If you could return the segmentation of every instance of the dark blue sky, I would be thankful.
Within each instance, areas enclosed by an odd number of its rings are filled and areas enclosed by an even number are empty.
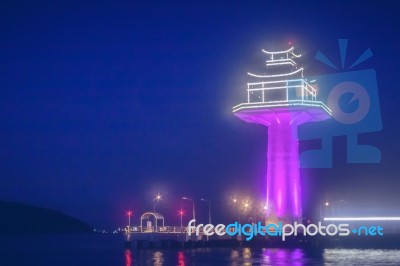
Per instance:
[[[99,227],[120,225],[125,219],[123,212],[130,207],[137,214],[152,208],[152,198],[157,191],[166,195],[159,209],[170,214],[168,224],[177,221],[175,213],[180,206],[182,195],[211,198],[218,219],[222,221],[229,194],[262,195],[264,182],[267,132],[264,127],[244,123],[231,115],[231,107],[243,100],[247,72],[261,69],[264,59],[259,50],[271,47],[285,48],[290,40],[304,56],[304,64],[308,75],[328,73],[332,70],[315,61],[314,56],[318,50],[324,51],[335,63],[339,63],[337,38],[349,38],[349,60],[353,61],[369,47],[375,55],[357,69],[375,68],[377,72],[384,131],[362,135],[361,140],[377,146],[382,150],[382,163],[377,165],[346,165],[343,138],[336,138],[334,169],[303,171],[305,210],[325,198],[346,198],[354,202],[361,199],[369,206],[393,209],[400,198],[398,153],[400,129],[398,103],[400,96],[397,82],[400,39],[398,26],[400,22],[398,9],[387,1],[336,1],[312,4],[263,1],[149,1],[145,2],[123,1],[33,1],[2,1],[0,5],[0,90],[0,199],[30,203],[61,210]],[[206,213],[206,206],[198,201],[199,213]]]

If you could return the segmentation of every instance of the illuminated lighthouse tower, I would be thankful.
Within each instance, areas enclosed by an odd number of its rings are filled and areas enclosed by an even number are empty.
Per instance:
[[[270,52],[262,50],[268,57],[266,63],[268,74],[258,75],[247,73],[255,80],[247,84],[247,101],[232,108],[234,115],[249,123],[261,124],[268,127],[267,170],[267,204],[266,223],[275,223],[279,221],[286,223],[301,222],[302,216],[298,141],[298,126],[304,123],[325,120],[331,118],[331,110],[322,102],[316,100],[317,92],[307,81],[303,76],[303,68],[298,67],[296,61],[301,55],[296,55],[293,47],[288,50],[277,52]]]

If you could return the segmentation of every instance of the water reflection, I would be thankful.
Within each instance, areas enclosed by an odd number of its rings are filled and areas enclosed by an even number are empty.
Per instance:
[[[157,251],[153,253],[153,259],[152,257],[153,263],[154,266],[159,266],[163,265],[164,261],[163,257],[163,253],[161,251]]]
[[[400,265],[400,249],[322,249],[310,248],[304,249],[264,248],[260,247],[242,248],[231,248],[223,247],[183,249],[164,249],[160,250],[150,249],[139,249],[134,245],[124,248],[123,242],[120,235],[98,234],[80,236],[75,235],[63,236],[14,236],[10,237],[0,236],[0,265],[32,265],[32,261],[36,265],[46,266],[55,265],[60,266],[115,265],[123,264],[127,266],[142,265],[188,265],[229,265],[233,266],[246,265],[363,265],[367,266],[374,265]],[[29,245],[21,245],[21,243],[29,243]]]
[[[242,254],[244,262],[243,265],[247,266],[252,265],[252,261],[251,260],[252,258],[252,254],[250,248],[243,248]]]
[[[125,249],[124,255],[125,259],[125,266],[132,266],[133,264],[132,255],[132,251],[129,249]]]
[[[236,250],[231,250],[231,257],[230,255],[231,259],[235,260],[236,259],[240,256],[239,252]]]
[[[252,256],[251,249],[249,248],[245,248],[237,250],[235,249],[231,250],[230,255],[230,265],[232,266],[247,265],[245,266],[252,265]]]
[[[143,250],[129,249],[125,250],[125,266],[142,265],[152,265],[156,266],[165,265],[167,266],[172,265],[184,266],[191,265],[223,265],[238,266],[244,265],[248,266],[255,265],[288,265],[292,266],[315,265],[373,265],[377,264],[384,265],[400,265],[400,250],[369,249],[305,249],[297,248],[293,249],[285,248],[259,248],[255,247],[249,248],[206,248],[175,250],[171,249],[161,250],[157,250],[141,249]]]
[[[380,249],[325,249],[323,253],[323,259],[326,265],[363,265],[367,266],[368,265],[400,265],[400,251],[395,249],[394,250]]]
[[[306,260],[304,251],[301,249],[269,249],[265,248],[263,249],[262,250],[262,256],[261,263],[263,263],[263,265],[273,265],[277,264],[282,265],[292,265],[297,266],[306,265],[305,262]]]
[[[178,254],[178,261],[177,265],[180,266],[185,266],[185,256],[183,251],[179,251]]]

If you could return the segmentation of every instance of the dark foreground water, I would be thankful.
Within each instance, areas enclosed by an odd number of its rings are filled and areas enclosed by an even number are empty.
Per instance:
[[[178,250],[174,249],[166,250],[137,250],[124,248],[124,237],[120,235],[77,235],[73,236],[34,236],[0,237],[0,266],[15,265],[99,265],[202,265],[321,265],[400,265],[400,249],[312,249],[250,248],[205,248]]]

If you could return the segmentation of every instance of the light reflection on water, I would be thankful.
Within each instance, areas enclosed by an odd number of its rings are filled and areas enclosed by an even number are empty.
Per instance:
[[[308,261],[306,255],[304,251],[300,249],[269,249],[263,248],[261,256],[262,256],[262,260],[261,265],[273,265],[277,263],[281,264],[282,265],[289,265],[298,266],[305,265]],[[317,256],[314,257],[317,263],[319,260]]]
[[[124,249],[124,239],[118,235],[66,235],[50,236],[0,236],[0,266],[7,265],[25,265],[58,266],[119,265],[132,266],[153,265],[164,266],[177,265],[181,266],[222,265],[232,266],[251,265],[293,265],[297,266],[310,265],[400,265],[400,249],[306,249],[298,248],[294,249],[253,247],[249,248],[217,248],[177,249],[140,249],[130,248]]]
[[[163,254],[164,256],[163,252],[159,251],[157,251],[153,253],[153,258],[152,256],[153,261],[153,265],[155,266],[159,266],[163,265],[164,261],[163,258]]]
[[[133,264],[132,255],[132,251],[129,249],[125,249],[125,254],[124,252],[125,258],[125,266],[132,266]]]
[[[180,251],[178,251],[178,261],[177,265],[180,266],[185,266],[185,257],[184,252]]]
[[[323,256],[325,265],[400,265],[400,250],[380,249],[324,249]]]
[[[327,249],[315,250],[296,248],[298,249],[270,248],[212,248],[198,248],[200,249],[174,250],[161,250],[157,251],[145,250],[138,250],[133,252],[138,259],[138,264],[130,264],[126,263],[126,265],[152,265],[156,266],[167,265],[177,265],[181,266],[190,265],[225,265],[236,266],[243,265],[247,266],[256,265],[288,265],[292,266],[315,265],[400,265],[400,250],[396,249],[392,250],[382,249]]]

